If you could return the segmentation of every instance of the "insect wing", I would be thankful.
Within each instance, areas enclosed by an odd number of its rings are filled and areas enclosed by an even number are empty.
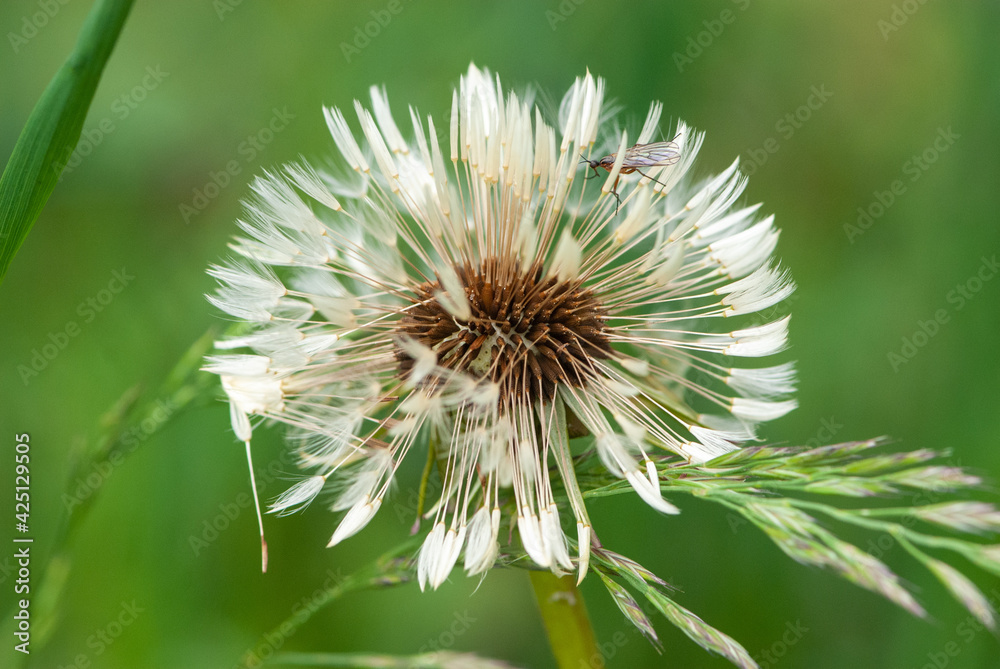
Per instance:
[[[647,144],[638,144],[627,149],[623,161],[623,167],[637,168],[672,165],[679,161],[680,155],[679,146],[675,143],[670,141]]]

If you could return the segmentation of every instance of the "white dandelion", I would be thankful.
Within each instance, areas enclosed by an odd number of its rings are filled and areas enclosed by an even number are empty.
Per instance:
[[[772,356],[785,348],[788,320],[772,309],[793,291],[791,280],[772,258],[778,236],[772,218],[737,204],[746,183],[736,162],[714,178],[696,179],[690,173],[704,136],[680,122],[666,134],[658,131],[662,105],[653,103],[639,136],[610,135],[604,82],[588,73],[574,82],[551,122],[525,98],[506,92],[491,72],[471,66],[452,97],[448,128],[410,108],[411,131],[398,128],[383,89],[372,87],[370,109],[354,103],[364,142],[357,141],[340,109],[324,110],[333,139],[351,170],[344,179],[298,163],[258,179],[229,264],[211,269],[221,286],[211,300],[221,310],[252,325],[251,333],[218,342],[219,349],[253,352],[212,356],[209,363],[229,397],[234,432],[249,447],[254,416],[291,426],[291,444],[308,475],[273,503],[271,512],[290,513],[329,491],[334,511],[344,512],[330,546],[358,533],[376,514],[409,451],[433,449],[441,478],[440,494],[424,515],[431,523],[416,564],[420,586],[439,587],[463,554],[466,572],[479,575],[495,563],[504,513],[514,515],[520,545],[533,562],[556,573],[587,572],[593,533],[573,460],[587,448],[653,508],[670,515],[679,509],[662,497],[656,462],[666,451],[701,464],[755,438],[755,426],[794,409],[792,366],[739,360]],[[659,146],[667,159],[653,160],[642,145]],[[593,164],[605,169],[608,177],[587,182]],[[587,439],[571,441],[568,424]]]

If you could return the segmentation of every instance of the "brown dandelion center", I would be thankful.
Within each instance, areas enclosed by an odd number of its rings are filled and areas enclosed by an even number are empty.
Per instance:
[[[469,320],[455,319],[434,296],[443,290],[440,281],[423,283],[414,289],[416,304],[408,310],[398,324],[398,333],[410,337],[436,352],[439,365],[490,379],[499,384],[501,410],[516,400],[552,399],[559,383],[582,387],[596,372],[594,360],[608,358],[611,352],[603,309],[592,293],[573,281],[561,281],[551,276],[543,277],[542,267],[535,265],[525,273],[517,263],[489,258],[478,269],[466,264],[456,268],[471,309]],[[411,357],[397,347],[401,375],[407,376],[415,363]]]

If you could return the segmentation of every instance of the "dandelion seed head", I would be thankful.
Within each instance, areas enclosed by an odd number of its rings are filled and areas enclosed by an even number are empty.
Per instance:
[[[602,310],[592,292],[581,287],[578,282],[545,275],[542,267],[536,265],[525,272],[515,259],[488,258],[478,267],[464,266],[456,268],[469,308],[468,318],[455,317],[435,296],[441,291],[440,282],[420,284],[414,288],[416,302],[397,323],[398,334],[411,338],[437,353],[439,364],[448,369],[491,380],[499,386],[499,410],[508,412],[513,405],[532,405],[539,399],[553,400],[559,383],[583,388],[594,369],[594,361],[610,357],[611,351]],[[405,377],[411,374],[416,360],[402,348],[397,347],[400,372]]]
[[[379,510],[401,465],[433,447],[441,490],[421,515],[430,525],[417,562],[420,586],[440,587],[462,555],[469,574],[487,572],[496,558],[502,517],[513,519],[524,555],[557,573],[587,571],[594,532],[579,484],[567,424],[593,446],[589,452],[654,508],[668,515],[680,510],[662,494],[656,460],[667,453],[700,464],[754,439],[754,428],[793,409],[794,373],[790,364],[761,364],[787,345],[787,318],[776,308],[795,287],[772,256],[778,237],[773,217],[760,217],[757,206],[737,206],[747,182],[735,163],[714,177],[696,181],[690,173],[704,136],[682,122],[660,131],[661,104],[654,102],[640,131],[616,129],[603,81],[587,72],[572,83],[553,120],[486,70],[471,66],[452,95],[450,118],[443,123],[409,109],[410,130],[393,111],[386,88],[372,87],[370,105],[355,102],[352,121],[339,109],[323,110],[342,164],[324,172],[299,162],[258,178],[232,250],[240,257],[211,271],[220,283],[212,304],[249,324],[251,332],[218,343],[219,350],[249,349],[249,353],[214,356],[207,368],[222,377],[237,436],[251,440],[250,417],[285,424],[307,479],[275,502],[276,513],[298,510],[323,493],[340,517],[331,546],[361,531]],[[586,180],[592,164],[614,155],[606,178]]]

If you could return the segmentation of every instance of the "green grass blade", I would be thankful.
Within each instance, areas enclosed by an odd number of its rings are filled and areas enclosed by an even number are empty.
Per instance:
[[[0,181],[0,282],[4,277],[12,259],[40,213],[56,184],[66,160],[78,142],[86,115],[101,75],[134,0],[98,0],[86,20],[73,51],[48,85],[32,112],[14,148]]]

